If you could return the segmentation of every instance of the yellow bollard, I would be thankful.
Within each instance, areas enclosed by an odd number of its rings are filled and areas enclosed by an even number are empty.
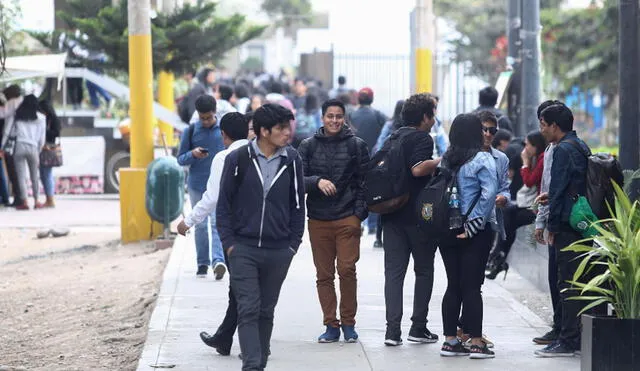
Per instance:
[[[153,239],[161,233],[161,227],[158,231],[145,210],[146,168],[153,159],[153,128],[154,124],[153,107],[153,85],[150,13],[150,0],[128,1],[128,8],[130,103],[131,126],[130,133],[131,168],[120,170],[121,237],[123,242],[130,242]]]
[[[415,54],[416,60],[415,59],[416,73],[416,93],[423,93],[432,92],[432,80],[433,72],[432,68],[433,64],[432,55],[432,51],[428,49],[424,48],[417,49]]]
[[[166,71],[161,71],[158,76],[158,100],[160,104],[171,111],[175,111],[174,82],[175,81],[173,73]],[[159,122],[160,133],[165,135],[166,143],[168,147],[172,147],[176,145],[176,140],[174,136],[174,128],[170,124],[160,121]]]

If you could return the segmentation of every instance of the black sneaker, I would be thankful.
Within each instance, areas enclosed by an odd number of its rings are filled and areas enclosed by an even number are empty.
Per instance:
[[[432,333],[426,328],[418,329],[411,328],[407,340],[412,342],[421,343],[436,343],[438,340],[438,336]]]
[[[201,340],[208,346],[215,348],[218,353],[224,356],[230,355],[231,348],[233,340],[229,341],[224,341],[214,334],[215,335],[210,335],[206,332],[201,332],[200,335]]]
[[[567,346],[558,340],[557,340],[552,343],[548,345],[544,348],[534,352],[536,356],[541,357],[549,358],[554,357],[573,357],[575,354],[575,350]]]
[[[196,275],[199,278],[203,278],[207,276],[208,270],[208,266],[206,265],[199,265],[198,268]]]
[[[470,351],[464,347],[460,341],[459,341],[454,345],[446,341],[445,341],[442,346],[440,353],[441,356],[449,357],[460,356],[468,356],[470,353]]]
[[[495,358],[495,353],[488,348],[486,344],[482,345],[484,346],[472,345],[471,346],[469,350],[470,352],[470,358],[473,359],[480,359]]]
[[[397,346],[402,345],[401,332],[400,330],[394,331],[387,329],[385,336],[385,339],[384,344],[388,346]]]
[[[533,342],[540,345],[547,345],[552,343],[557,340],[558,340],[559,335],[559,331],[554,329],[541,336],[534,338],[533,337]]]
[[[373,245],[374,248],[382,248],[383,246],[383,245],[382,241],[378,240],[376,240]]]

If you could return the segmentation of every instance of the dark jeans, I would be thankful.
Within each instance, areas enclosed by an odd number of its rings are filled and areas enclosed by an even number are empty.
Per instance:
[[[382,241],[383,227],[383,219],[382,217],[378,217],[376,231],[376,240],[378,241]]]
[[[240,345],[243,356],[243,371],[263,370],[266,366],[273,326],[274,310],[278,300],[281,288],[287,273],[294,254],[291,249],[272,249],[236,244],[234,248],[229,254],[229,261],[233,274],[231,274],[231,285],[237,301],[238,317],[238,332]]]
[[[576,291],[569,291],[563,292],[563,290],[573,286],[566,281],[573,280],[573,276],[582,259],[578,258],[580,254],[575,252],[561,250],[582,238],[580,234],[574,231],[567,225],[561,232],[556,233],[553,248],[555,249],[557,262],[558,288],[560,297],[561,317],[561,330],[559,340],[564,344],[572,349],[579,349],[581,340],[579,311],[583,308],[584,302],[576,300],[569,300],[568,298],[578,295]]]
[[[463,331],[473,337],[482,337],[483,305],[481,289],[484,278],[484,271],[491,247],[493,232],[488,227],[471,239],[451,241],[442,243],[440,247],[440,252],[445,266],[448,282],[442,305],[444,336],[456,336],[461,308],[464,319],[464,327]]]
[[[8,184],[6,178],[4,167],[4,162],[3,158],[0,158],[0,204],[9,204],[9,199]]]
[[[384,227],[385,298],[387,329],[399,336],[401,331],[400,329],[403,312],[403,287],[410,256],[413,256],[415,279],[413,311],[411,319],[415,328],[422,328],[426,327],[428,312],[428,306],[431,298],[434,276],[434,258],[437,247],[435,243],[427,238],[417,227],[393,221],[385,220]]]
[[[535,221],[535,214],[530,210],[526,208],[519,208],[515,206],[512,206],[507,208],[503,209],[504,217],[504,224],[506,235],[506,239],[498,242],[498,251],[503,253],[503,261],[506,260],[513,244],[516,238],[517,228],[531,224]]]
[[[229,285],[229,301],[225,316],[222,322],[216,331],[215,336],[220,339],[221,343],[232,345],[233,341],[233,336],[235,333],[237,327],[238,317],[237,302],[231,284]],[[224,255],[225,261],[229,262],[229,258],[225,250]],[[230,277],[232,274],[232,267],[230,263],[228,267]]]
[[[549,286],[553,310],[553,330],[560,332],[562,325],[562,306],[560,300],[560,293],[558,285],[558,273],[557,256],[556,249],[549,244],[548,249],[549,260],[548,258],[548,276]]]
[[[18,204],[22,204],[24,200],[20,199],[21,190],[20,189],[21,186],[17,175],[14,157],[6,154],[4,159],[7,169],[7,174],[9,182],[11,186],[11,192],[14,196],[14,203]]]
[[[366,221],[369,233],[371,234],[372,231],[376,230],[376,229],[378,225],[378,219],[380,219],[380,215],[375,213],[370,212]]]

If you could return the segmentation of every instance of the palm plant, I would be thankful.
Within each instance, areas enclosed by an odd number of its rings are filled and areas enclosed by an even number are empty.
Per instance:
[[[636,201],[632,202],[622,189],[614,183],[616,195],[614,210],[610,210],[614,218],[599,221],[594,223],[594,228],[598,230],[598,235],[577,242],[562,250],[580,253],[581,261],[573,277],[572,290],[579,291],[580,295],[569,299],[589,301],[590,303],[583,308],[580,314],[596,306],[607,303],[612,305],[618,318],[623,319],[640,319],[640,203]],[[604,270],[604,272],[596,275],[587,282],[580,282],[581,278],[594,270]]]

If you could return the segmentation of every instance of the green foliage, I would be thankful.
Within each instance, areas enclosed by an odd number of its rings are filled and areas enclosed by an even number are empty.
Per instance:
[[[570,298],[574,300],[582,300],[590,302],[581,312],[582,313],[595,306],[605,303],[610,303],[614,308],[618,318],[627,319],[640,319],[640,203],[636,201],[632,203],[629,198],[615,182],[616,198],[613,213],[616,218],[595,222],[594,227],[598,230],[599,235],[574,243],[563,250],[580,253],[582,259],[573,277],[574,290],[581,295]],[[606,270],[592,278],[587,283],[579,281],[587,274],[603,266]]]
[[[610,98],[618,93],[618,16],[617,1],[606,0],[602,8],[594,7],[561,11],[551,9],[541,12],[541,22],[543,26],[543,61],[545,68],[561,83],[550,93],[561,94],[566,93],[574,86],[580,86],[582,90],[594,88],[600,88],[605,95]],[[607,99],[610,103],[615,100]]]
[[[312,10],[312,5],[310,0],[263,0],[261,7],[276,23],[287,27],[297,23],[308,24],[311,22]]]
[[[258,72],[262,70],[264,66],[263,62],[260,58],[254,57],[249,57],[242,63],[241,68],[242,69],[246,71],[254,72]]]
[[[187,4],[170,14],[159,14],[152,21],[152,44],[154,71],[165,70],[179,74],[195,68],[200,65],[219,61],[227,51],[260,35],[265,30],[264,26],[248,25],[244,16],[237,14],[226,17],[216,16],[216,3],[199,0],[195,5]],[[103,52],[109,57],[103,68],[128,72],[128,33],[127,0],[122,0],[116,6],[111,6],[111,0],[68,0],[69,10],[57,13],[72,29],[77,29],[86,36],[73,39],[82,47],[93,52]],[[33,35],[45,45],[55,46],[59,30],[53,34]]]

